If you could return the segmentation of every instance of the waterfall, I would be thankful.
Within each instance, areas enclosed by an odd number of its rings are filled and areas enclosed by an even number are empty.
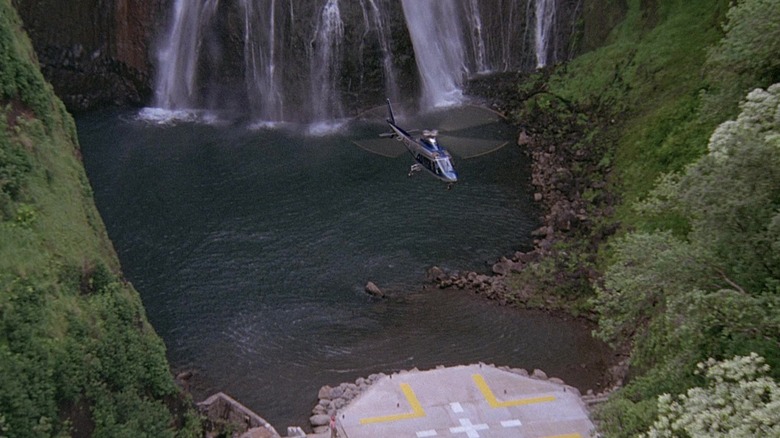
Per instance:
[[[535,29],[535,49],[537,64],[537,68],[542,68],[546,66],[548,62],[550,40],[555,21],[556,7],[555,0],[535,0],[535,16],[536,20]]]
[[[187,0],[175,0],[172,22],[167,37],[157,53],[158,69],[155,91],[155,107],[172,110],[192,109],[196,106],[199,97],[196,89],[197,73],[197,68],[203,34],[210,22],[216,10],[218,0],[195,1]]]
[[[221,116],[249,117],[260,122],[321,122],[341,118],[350,110],[381,103],[385,96],[395,100],[418,98],[424,109],[461,103],[467,78],[471,75],[490,72],[528,70],[555,62],[574,36],[575,24],[579,18],[582,0],[569,0],[565,3],[554,0],[366,0],[355,1],[322,0],[169,0],[172,7],[169,22],[160,34],[157,52],[154,105],[163,116],[192,117],[197,109],[213,109]]]
[[[265,121],[283,121],[283,93],[281,87],[278,69],[277,71],[276,0],[241,0],[244,13],[244,52],[245,76],[247,95],[253,116]]]
[[[422,84],[422,101],[424,107],[437,107],[458,104],[462,99],[462,87],[465,70],[464,47],[460,18],[455,0],[402,0],[404,14],[414,50],[414,54]]]
[[[312,117],[314,121],[322,121],[342,117],[343,113],[337,82],[340,78],[341,44],[344,38],[344,23],[342,23],[338,0],[328,0],[322,9],[313,40],[311,42],[312,54],[310,58],[311,77],[311,99]]]
[[[376,0],[361,0],[366,30],[367,33],[372,27],[376,30],[379,44],[382,52],[382,64],[385,82],[385,96],[394,101],[398,100],[400,96],[397,81],[396,74],[393,62],[393,55],[390,46],[390,40],[382,12],[378,6]]]
[[[477,73],[488,73],[491,69],[487,63],[487,56],[485,42],[485,37],[483,33],[483,27],[479,7],[478,0],[470,0],[468,13],[467,15],[471,29],[471,36],[473,55]]]

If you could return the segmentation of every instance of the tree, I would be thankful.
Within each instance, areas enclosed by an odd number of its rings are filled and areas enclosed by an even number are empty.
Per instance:
[[[707,154],[687,168],[683,174],[668,176],[662,179],[647,201],[639,209],[648,214],[672,211],[682,214],[692,224],[688,239],[716,258],[720,275],[730,288],[755,293],[765,290],[775,294],[780,276],[780,254],[777,250],[780,240],[780,117],[780,84],[774,84],[766,90],[757,89],[749,93],[736,120],[725,122],[716,129],[710,138]]]
[[[775,0],[741,0],[734,3],[727,14],[727,21],[723,27],[725,35],[719,44],[711,49],[708,55],[705,71],[710,87],[704,97],[705,113],[712,117],[717,117],[721,114],[733,115],[739,101],[746,92],[755,87],[766,87],[773,83],[780,81],[780,59],[777,55],[780,50],[780,3]]]
[[[761,357],[753,353],[748,356],[737,356],[732,359],[718,362],[713,359],[698,364],[698,373],[704,373],[707,381],[706,386],[689,389],[686,394],[674,398],[668,394],[661,395],[658,399],[659,416],[650,429],[643,437],[652,438],[685,436],[696,437],[780,437],[780,388],[775,380],[767,375],[769,368]]]

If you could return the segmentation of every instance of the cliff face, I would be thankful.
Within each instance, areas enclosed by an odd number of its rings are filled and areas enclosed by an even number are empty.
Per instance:
[[[44,75],[70,110],[81,110],[116,104],[149,104],[153,93],[157,45],[164,39],[174,0],[76,0],[65,2],[54,0],[25,1],[12,0],[34,45]],[[344,31],[342,52],[344,57],[339,74],[342,97],[347,104],[380,101],[386,95],[382,48],[378,45],[369,5],[379,6],[386,15],[387,37],[394,55],[399,87],[413,95],[419,87],[414,55],[405,25],[400,1],[373,0],[367,3],[340,2]],[[245,95],[246,91],[233,89],[245,81],[244,62],[245,25],[239,2],[218,2],[218,16],[203,45],[198,74],[201,80],[197,87],[217,89],[210,95],[201,89],[202,100],[210,102]],[[276,26],[290,30],[276,35],[278,52],[285,54],[276,67],[283,71],[284,89],[290,94],[286,106],[306,105],[300,84],[309,67],[314,32],[323,2],[291,0],[276,3]],[[564,60],[578,53],[598,47],[625,12],[626,0],[557,0],[556,33],[553,51],[557,59]],[[488,50],[501,51],[487,56],[510,57],[515,68],[533,69],[535,64],[533,51],[532,4],[522,0],[478,3],[482,21],[482,32],[493,33],[485,38]],[[497,48],[501,41],[512,41],[513,47]],[[459,9],[467,11],[469,2],[457,2]],[[257,21],[256,27],[268,26],[266,22]]]
[[[91,188],[80,159],[75,124],[38,69],[33,49],[9,0],[0,0],[0,383],[0,435],[12,437],[73,436],[146,436],[173,437],[176,428],[197,427],[196,423],[188,426],[180,415],[184,406],[166,362],[164,345],[148,323],[137,291],[123,279],[117,259],[93,200]]]
[[[151,73],[153,68],[150,55],[156,32],[169,9],[167,0],[116,0],[107,2],[100,0],[82,0],[65,2],[54,0],[26,1],[16,0],[12,2],[23,20],[25,29],[32,41],[40,63],[41,70],[69,109],[79,110],[112,104],[138,104],[148,99],[151,93]]]

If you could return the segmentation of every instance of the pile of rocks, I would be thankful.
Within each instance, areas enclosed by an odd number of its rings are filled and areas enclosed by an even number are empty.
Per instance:
[[[312,415],[310,418],[310,423],[314,433],[322,433],[327,431],[332,417],[336,415],[339,409],[343,408],[352,400],[381,378],[387,375],[383,373],[369,375],[369,378],[359,378],[353,383],[343,383],[335,387],[324,385],[319,391],[318,396],[319,402],[312,410]]]
[[[434,266],[428,269],[426,276],[427,281],[436,285],[441,289],[454,288],[472,290],[483,295],[492,300],[496,300],[503,305],[507,304],[509,287],[506,281],[506,276],[513,272],[521,272],[530,263],[537,261],[541,255],[536,251],[526,253],[518,251],[510,258],[502,257],[492,265],[491,273],[480,273],[472,271],[448,273],[438,266]]]
[[[481,274],[473,271],[448,273],[438,266],[433,266],[427,270],[427,281],[436,284],[439,288],[444,289],[454,287],[460,289],[468,289],[483,294],[489,298],[497,300],[505,304],[506,302],[506,293],[508,289],[503,276]],[[507,261],[510,263],[516,263],[512,261]]]

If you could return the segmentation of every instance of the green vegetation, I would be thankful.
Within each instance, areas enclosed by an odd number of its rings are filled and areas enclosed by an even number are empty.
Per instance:
[[[780,119],[780,83],[765,90],[757,89],[750,93],[737,120],[722,123],[710,139],[708,153],[678,174],[671,174],[661,180],[647,200],[636,207],[646,215],[674,214],[685,219],[691,226],[686,235],[678,237],[667,231],[631,233],[615,242],[614,261],[606,271],[604,286],[598,289],[595,301],[600,316],[598,335],[615,344],[633,344],[632,365],[639,375],[617,398],[625,397],[620,407],[626,412],[647,410],[644,415],[649,418],[656,406],[648,400],[662,392],[679,393],[699,382],[693,371],[696,361],[756,353],[765,356],[775,370],[780,366],[780,254],[778,246],[780,239]],[[613,411],[606,416],[614,420],[621,412]]]
[[[137,437],[194,436],[199,426],[173,382],[165,357],[164,346],[148,323],[137,292],[121,278],[117,259],[93,202],[91,189],[80,161],[74,122],[42,77],[32,49],[10,0],[0,0],[0,383],[0,437],[86,436]]]
[[[706,378],[706,387],[696,387],[689,390],[675,400],[668,394],[660,396],[658,402],[659,416],[648,433],[641,435],[647,438],[685,436],[749,438],[780,436],[780,387],[775,380],[767,375],[769,368],[757,354],[742,357],[738,356],[731,359],[718,362],[712,359],[697,365],[697,375],[704,371]]]
[[[700,429],[701,414],[716,410],[723,368],[711,362],[762,356],[772,369],[736,378],[733,382],[772,382],[780,376],[780,130],[780,84],[780,34],[780,2],[769,0],[741,0],[730,5],[727,1],[629,0],[625,19],[613,30],[606,45],[524,83],[517,90],[523,101],[514,116],[522,123],[570,118],[577,111],[587,127],[577,142],[560,142],[560,137],[543,132],[538,136],[566,148],[585,150],[608,169],[607,192],[621,200],[613,214],[595,217],[594,222],[613,221],[620,224],[616,235],[605,240],[595,225],[562,234],[548,258],[514,277],[515,288],[530,283],[545,287],[546,302],[567,302],[579,312],[594,312],[600,324],[596,335],[630,353],[630,373],[625,384],[597,413],[601,431],[608,436],[630,437],[653,429],[651,436],[715,436],[716,429]],[[587,285],[569,282],[568,287],[545,285],[550,280],[534,279],[534,273],[556,279],[582,269],[599,271]],[[760,412],[767,429],[753,429],[749,420],[745,430],[778,430],[777,406]],[[776,390],[765,390],[757,400],[777,403]],[[604,194],[580,193],[584,199],[593,199],[594,209]],[[710,373],[706,378],[697,372],[697,363],[708,363]],[[742,426],[724,420],[723,425],[738,432]],[[739,396],[726,401],[736,406],[744,402]]]

